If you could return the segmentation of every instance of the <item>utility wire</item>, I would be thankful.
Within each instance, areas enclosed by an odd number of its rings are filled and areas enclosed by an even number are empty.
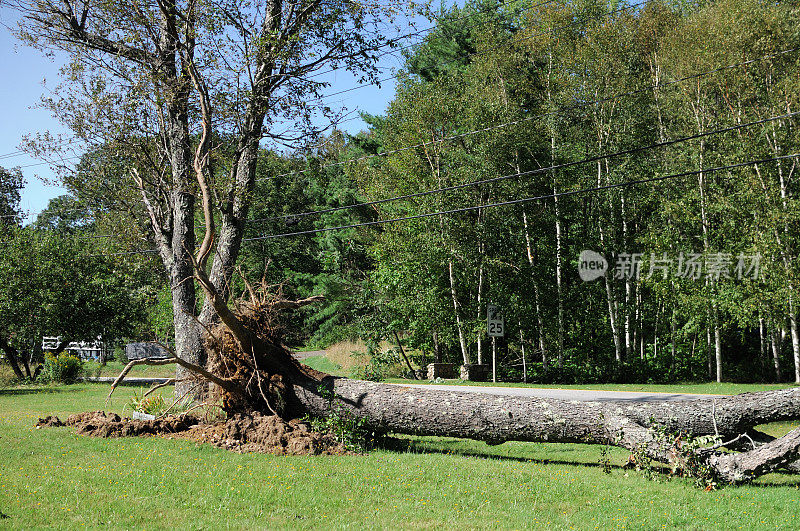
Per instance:
[[[442,142],[450,141],[489,131],[548,117],[622,98],[681,83],[723,71],[737,68],[798,51],[799,47],[768,54],[741,62],[724,66],[672,80],[647,86],[642,88],[623,92],[599,99],[562,107],[556,110],[490,126],[434,140],[346,160],[331,163],[320,166],[318,170],[335,167],[379,157],[386,157],[399,153]],[[284,215],[247,220],[247,223],[252,223],[294,218],[317,214],[321,214],[378,203],[358,203],[356,204]],[[271,178],[278,178],[308,172],[309,168],[280,174]],[[85,210],[81,208],[55,210],[54,214]],[[15,214],[0,215],[0,218],[15,218]],[[409,194],[409,196],[398,196],[398,198],[409,198],[415,194]],[[28,217],[42,212],[31,212]]]
[[[249,242],[322,233],[339,230],[382,225],[391,223],[421,219],[437,216],[460,213],[490,208],[510,206],[532,202],[621,188],[626,188],[638,185],[697,175],[701,173],[711,173],[782,160],[800,157],[800,152],[792,154],[761,159],[677,173],[661,176],[605,185],[503,201],[407,216],[329,227],[248,238],[243,238],[241,242]],[[159,253],[157,249],[142,250],[106,254],[103,256],[116,256]]]
[[[664,181],[677,178],[697,175],[701,173],[711,173],[793,158],[800,157],[800,152],[792,154],[761,159],[708,168],[677,173],[667,175],[612,184],[517,199],[458,208],[408,216],[330,227],[249,238],[244,238],[242,242],[250,242],[312,234],[363,227],[380,225],[397,222],[406,221],[491,208],[510,206],[532,202],[571,196],[620,188],[625,188],[644,184]],[[100,255],[93,256],[116,256],[159,253],[157,249],[150,249]]]
[[[681,143],[760,125],[797,116],[800,111],[793,112],[736,125],[695,134],[679,138],[631,148],[615,152],[596,155],[576,161],[572,161],[525,171],[444,187],[408,194],[400,195],[382,199],[320,210],[306,212],[272,218],[276,220],[287,217],[296,218],[306,215],[319,214],[332,212],[361,207],[373,206],[402,200],[418,198],[434,194],[452,191],[553,171],[613,158],[670,146]],[[94,239],[111,238],[117,237],[113,233],[103,235],[87,235],[81,237]],[[254,238],[246,238],[242,241],[254,241],[267,238],[271,235],[265,235]]]
[[[306,216],[323,214],[355,208],[378,205],[408,199],[422,197],[433,194],[451,191],[497,182],[520,177],[533,175],[616,157],[668,146],[696,139],[725,133],[796,116],[800,111],[766,118],[732,126],[699,133],[675,139],[627,149],[615,152],[596,155],[576,161],[567,162],[526,171],[455,185],[395,196],[387,198],[359,203],[303,212],[247,221],[250,223],[254,221],[269,221],[287,219],[295,219]]]
[[[341,230],[361,227],[381,225],[389,223],[419,219],[442,215],[459,213],[490,208],[522,204],[530,202],[569,196],[612,189],[621,188],[662,181],[681,177],[692,176],[702,173],[711,173],[791,158],[800,157],[800,152],[789,155],[778,156],[765,159],[755,160],[722,166],[678,173],[662,176],[575,190],[511,200],[414,215],[332,227],[327,227],[303,231],[269,235],[243,239],[242,242],[248,242],[287,237],[313,234],[337,230]]]

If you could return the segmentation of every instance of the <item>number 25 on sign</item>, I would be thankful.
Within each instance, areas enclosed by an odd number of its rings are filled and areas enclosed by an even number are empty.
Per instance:
[[[499,306],[491,304],[487,304],[487,329],[489,337],[504,337],[504,320]]]

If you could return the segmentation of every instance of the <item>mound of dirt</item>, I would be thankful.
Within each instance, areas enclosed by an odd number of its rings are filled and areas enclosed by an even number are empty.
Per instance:
[[[199,424],[199,420],[189,415],[173,416],[147,421],[123,418],[116,414],[95,411],[71,415],[64,424],[58,417],[50,416],[37,422],[36,427],[74,426],[78,434],[99,437],[160,436],[186,439],[241,453],[253,452],[280,455],[342,455],[351,453],[331,435],[312,431],[306,422],[296,420],[286,421],[277,415],[263,415],[256,413],[249,415],[237,414],[223,422],[208,424]]]
[[[131,420],[112,413],[108,414],[102,411],[97,411],[72,415],[66,420],[66,425],[76,427],[76,432],[80,434],[99,437],[121,437],[151,435],[162,435],[185,431],[199,422],[196,418],[187,415],[177,416],[170,416],[153,420]]]
[[[351,453],[331,435],[312,431],[306,423],[296,420],[287,421],[276,415],[262,415],[255,413],[251,415],[236,414],[223,423],[196,425],[180,436],[197,442],[206,443],[240,453],[252,452],[279,455],[343,455]]]

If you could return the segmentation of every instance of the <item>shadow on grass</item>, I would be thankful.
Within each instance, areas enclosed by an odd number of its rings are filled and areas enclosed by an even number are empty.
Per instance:
[[[758,478],[751,484],[754,486],[760,488],[764,487],[768,488],[791,487],[800,488],[800,474],[797,474],[788,470],[778,470],[771,473],[770,475],[763,478]]]
[[[434,442],[409,440],[392,437],[385,437],[378,446],[384,450],[422,454],[432,454],[451,455],[504,461],[523,462],[542,464],[550,464],[591,468],[602,468],[600,461],[591,462],[575,460],[555,459],[546,459],[497,454],[490,451],[484,452],[476,449],[456,448],[446,448],[442,446],[457,445],[461,441],[440,441]],[[670,468],[658,466],[654,463],[653,469],[663,472],[668,472]],[[609,468],[621,470],[627,467],[609,463]]]
[[[388,437],[383,439],[379,447],[389,451],[425,454],[458,455],[457,456],[516,462],[529,462],[539,464],[548,464],[589,468],[603,468],[602,464],[598,461],[590,462],[577,460],[532,458],[520,456],[502,455],[476,449],[459,448],[460,441],[424,441],[402,439],[394,437]],[[758,488],[800,488],[800,475],[786,470],[777,470],[769,475],[755,480],[751,485]],[[675,479],[688,479],[681,476],[673,475],[670,467],[657,463],[652,463],[652,470],[664,478]],[[628,464],[621,465],[607,463],[608,468],[616,470],[629,470],[633,468]]]

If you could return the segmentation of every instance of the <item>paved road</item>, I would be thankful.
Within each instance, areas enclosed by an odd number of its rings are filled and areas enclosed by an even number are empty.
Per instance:
[[[396,384],[412,387],[444,390],[449,391],[488,393],[500,395],[551,398],[566,400],[589,401],[618,401],[639,402],[682,401],[709,398],[720,398],[725,395],[684,394],[670,393],[644,392],[612,391],[565,389],[555,389],[516,387],[503,387],[417,384]]]
[[[167,382],[170,378],[162,377],[126,377],[121,384],[126,385],[145,385],[158,384]],[[89,377],[83,378],[83,381],[97,383],[113,383],[116,377],[104,377]]]
[[[326,350],[319,350],[315,351],[293,352],[293,356],[297,359],[301,361],[307,358],[317,356],[321,356],[326,354]]]
[[[132,385],[152,385],[166,382],[170,378],[162,377],[133,377],[129,376],[124,379],[123,384]],[[301,361],[307,358],[326,354],[324,350],[317,351],[295,352],[293,354],[295,358]],[[98,383],[113,383],[117,376],[103,376],[101,377],[89,377],[83,378],[83,381]]]

